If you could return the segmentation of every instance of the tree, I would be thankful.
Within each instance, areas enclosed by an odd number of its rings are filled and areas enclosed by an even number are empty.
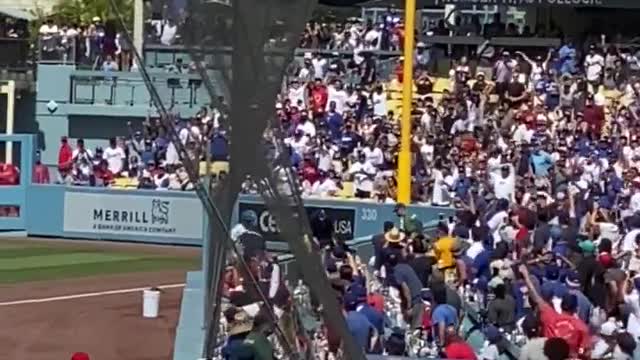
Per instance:
[[[120,24],[116,14],[111,7],[111,0],[61,0],[52,8],[52,15],[60,24],[90,24],[95,16],[100,17],[102,21],[115,20],[115,24]],[[118,11],[123,16],[126,25],[128,29],[132,29],[133,23],[133,0],[115,0]]]

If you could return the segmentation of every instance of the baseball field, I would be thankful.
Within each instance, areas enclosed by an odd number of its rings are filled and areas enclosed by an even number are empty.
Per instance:
[[[142,360],[147,359],[171,360],[183,285],[187,271],[199,269],[200,251],[194,248],[69,240],[47,240],[23,238],[0,238],[0,316],[3,325],[0,329],[0,359],[27,359],[34,360],[69,359],[74,352],[85,351],[94,359]],[[153,286],[163,287],[160,306],[160,316],[155,319],[142,319],[142,289]]]

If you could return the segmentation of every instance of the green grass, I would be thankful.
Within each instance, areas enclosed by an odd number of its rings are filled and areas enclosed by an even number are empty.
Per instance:
[[[25,243],[21,248],[14,244],[7,245],[0,242],[0,284],[7,284],[31,281],[57,280],[62,279],[142,272],[174,270],[192,270],[198,268],[200,260],[197,256],[191,257],[150,254],[151,253],[97,249],[92,249],[85,246],[81,247],[46,245],[34,245]]]

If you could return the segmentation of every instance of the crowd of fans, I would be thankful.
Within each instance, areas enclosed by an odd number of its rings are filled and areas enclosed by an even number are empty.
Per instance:
[[[128,71],[132,66],[136,66],[132,54],[132,47],[127,38],[117,31],[114,22],[106,22],[97,16],[92,19],[91,24],[67,24],[61,25],[56,23],[53,18],[48,18],[39,30],[39,56],[41,61],[49,61],[71,63],[86,67],[108,71]]]
[[[396,205],[397,219],[388,219],[381,234],[373,236],[374,258],[362,260],[332,234],[332,219],[322,212],[312,219],[314,238],[354,339],[366,353],[416,356],[441,355],[450,359],[497,359],[515,343],[521,359],[634,359],[640,330],[640,187],[639,166],[640,64],[636,54],[623,48],[603,47],[594,42],[581,46],[565,40],[561,46],[535,55],[506,49],[479,49],[471,56],[459,56],[446,79],[436,77],[432,71],[443,50],[433,45],[418,42],[415,52],[415,96],[412,109],[412,202],[457,208],[454,217],[440,220],[435,234],[426,234],[420,221],[401,204]],[[380,78],[379,61],[370,50],[401,45],[402,32],[384,32],[368,26],[323,29],[323,24],[310,23],[303,37],[303,45],[354,50],[349,61],[311,51],[288,69],[287,84],[276,102],[278,124],[264,136],[269,143],[275,133],[285,134],[284,149],[298,175],[304,196],[338,196],[393,203],[396,197],[402,58],[392,79]],[[226,359],[272,359],[281,346],[269,336],[277,323],[294,347],[330,358],[338,354],[341,340],[328,326],[301,337],[308,329],[302,318],[318,318],[322,313],[304,287],[287,287],[278,266],[266,250],[255,216],[247,212],[234,232],[262,292],[269,297],[279,321],[273,322],[253,287],[231,262],[225,274],[225,342],[220,355]],[[131,136],[111,140],[108,148],[89,150],[79,139],[74,149],[63,137],[59,158],[60,182],[67,184],[185,190],[192,188],[176,152],[161,128],[148,120],[142,131],[131,130]],[[196,118],[175,121],[181,140],[195,157],[224,177],[228,163],[225,107],[204,108]],[[462,326],[470,304],[481,320],[471,331]],[[472,345],[475,332],[481,332],[487,341],[480,347]]]
[[[332,221],[323,213],[311,219],[317,248],[322,250],[326,272],[344,311],[347,326],[358,346],[370,354],[423,356],[433,355],[451,359],[497,359],[507,351],[522,359],[633,359],[638,357],[640,266],[640,196],[638,123],[640,92],[637,56],[626,49],[592,43],[584,47],[565,40],[560,47],[529,56],[523,52],[496,49],[490,62],[459,57],[444,84],[429,74],[432,46],[417,44],[415,96],[412,112],[413,202],[456,207],[455,216],[440,220],[435,234],[425,234],[421,221],[397,203],[397,219],[388,219],[382,233],[371,238],[376,254],[367,264],[331,233]],[[359,198],[393,203],[399,132],[399,108],[394,108],[394,89],[400,89],[401,71],[389,82],[381,83],[367,67],[376,61],[365,52],[354,52],[354,58],[346,67],[316,54],[306,54],[303,65],[293,69],[288,88],[275,105],[285,141],[305,195],[338,196],[351,183],[350,195]],[[238,314],[249,325],[247,304],[255,304],[256,298],[246,299],[247,289],[232,264],[227,270],[228,328],[233,330],[221,352],[224,359],[234,359],[241,352],[251,358],[273,358],[273,350],[258,354],[247,334],[251,334],[251,324],[241,331],[236,328]],[[281,298],[272,295],[274,307],[281,311],[291,297],[301,304],[314,304],[312,296],[304,302],[296,297],[303,289],[287,289],[274,273],[254,216],[245,214],[237,240],[246,250],[245,259],[255,265],[256,278],[268,289],[282,289]],[[296,326],[290,326],[292,341],[301,351],[311,348],[324,359],[338,356],[341,340],[329,326],[312,334],[309,344],[296,339]],[[253,329],[269,334],[258,305]],[[470,330],[463,325],[471,307],[481,320]],[[476,332],[484,334],[485,344],[473,346]]]

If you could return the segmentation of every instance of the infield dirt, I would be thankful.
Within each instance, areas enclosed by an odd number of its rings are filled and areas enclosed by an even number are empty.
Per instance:
[[[70,360],[72,353],[80,351],[87,352],[93,360],[168,360],[172,358],[175,332],[179,316],[182,288],[165,289],[161,295],[160,316],[155,319],[142,319],[142,292],[118,294],[35,303],[0,306],[0,318],[2,322],[0,329],[0,360],[28,359],[33,360]],[[161,271],[157,272],[146,272],[16,284],[0,286],[0,302],[27,300],[114,290],[184,283],[187,271]],[[97,242],[83,242],[83,246],[129,251],[148,251],[160,254],[184,256],[197,256],[199,249]],[[68,241],[54,242],[64,247]],[[75,247],[79,244],[73,241]]]

